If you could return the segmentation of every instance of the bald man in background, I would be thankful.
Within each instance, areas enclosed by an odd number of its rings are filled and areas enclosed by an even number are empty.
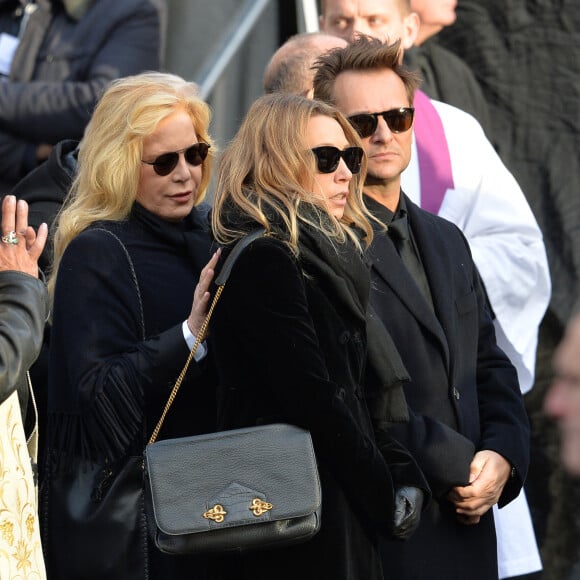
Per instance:
[[[347,41],[337,36],[320,32],[298,34],[290,37],[272,56],[265,70],[264,77],[264,93],[282,93],[297,94],[312,99],[313,90],[312,86],[315,71],[312,67],[315,61],[320,55],[329,50],[347,45]]]

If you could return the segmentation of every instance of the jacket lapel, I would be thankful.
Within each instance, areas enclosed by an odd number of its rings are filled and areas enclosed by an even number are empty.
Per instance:
[[[440,344],[448,370],[450,365],[449,344],[444,328],[454,328],[446,323],[450,318],[452,299],[449,292],[438,292],[447,287],[452,279],[452,274],[446,260],[441,260],[441,255],[446,255],[448,249],[442,243],[440,232],[430,220],[425,219],[426,213],[419,209],[409,198],[405,196],[410,222],[431,291],[435,312],[426,301],[401,259],[390,237],[377,227],[369,252],[372,270],[392,291],[423,328],[434,336]]]
[[[375,232],[376,236],[369,250],[369,254],[372,262],[371,266],[374,271],[397,296],[401,302],[424,328],[436,337],[441,344],[448,367],[449,357],[449,352],[446,338],[440,323],[399,256],[393,243],[389,237],[380,231]],[[427,277],[431,285],[429,273],[426,267]]]
[[[407,198],[407,208],[413,228],[413,234],[421,255],[424,268],[431,290],[436,315],[441,331],[445,336],[444,341],[447,352],[447,358],[449,362],[449,350],[453,351],[455,347],[455,336],[451,330],[454,326],[455,312],[455,296],[452,290],[454,275],[451,259],[441,259],[441,256],[448,256],[452,250],[441,235],[441,230],[434,221],[439,218],[425,219],[428,214],[418,208],[419,207]]]

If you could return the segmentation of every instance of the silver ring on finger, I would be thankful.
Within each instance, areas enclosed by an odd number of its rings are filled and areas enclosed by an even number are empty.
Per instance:
[[[16,232],[13,230],[6,234],[1,237],[1,240],[3,243],[15,245],[18,244],[18,240]]]

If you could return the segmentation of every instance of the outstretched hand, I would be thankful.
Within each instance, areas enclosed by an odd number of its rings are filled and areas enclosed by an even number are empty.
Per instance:
[[[190,331],[194,336],[198,336],[198,334],[206,317],[210,298],[209,288],[214,276],[217,263],[221,254],[221,249],[218,249],[213,255],[210,260],[202,270],[200,276],[199,281],[195,288],[192,309],[187,321],[188,326]]]
[[[44,248],[48,235],[48,228],[45,223],[41,224],[37,234],[28,223],[28,204],[22,200],[16,201],[15,196],[7,195],[2,202],[2,215],[0,251],[0,271],[13,270],[25,273],[38,278],[38,260]]]

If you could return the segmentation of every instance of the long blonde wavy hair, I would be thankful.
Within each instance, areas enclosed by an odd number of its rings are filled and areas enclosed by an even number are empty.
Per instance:
[[[321,102],[290,94],[270,94],[258,98],[250,108],[236,135],[225,150],[219,163],[212,215],[212,227],[215,238],[221,245],[233,242],[248,233],[241,227],[231,223],[228,216],[233,210],[247,220],[262,225],[268,232],[272,230],[272,222],[283,223],[288,233],[288,242],[294,253],[298,255],[298,220],[306,221],[340,244],[349,236],[361,250],[360,236],[352,227],[358,228],[366,246],[372,239],[372,229],[369,223],[370,215],[363,204],[362,187],[366,173],[366,158],[363,157],[361,172],[353,177],[349,185],[349,194],[343,217],[339,220],[327,213],[326,202],[320,195],[305,188],[317,170],[314,156],[307,144],[307,128],[309,119],[316,115],[326,116],[336,120],[342,128],[349,145],[363,147],[360,138],[350,124],[336,108]],[[325,218],[313,221],[312,212],[306,208],[318,207]]]
[[[79,146],[77,174],[65,203],[57,219],[54,243],[53,265],[48,285],[52,297],[59,264],[65,250],[72,240],[93,223],[102,220],[122,221],[128,217],[137,194],[144,139],[153,133],[160,122],[177,110],[184,110],[191,118],[198,140],[212,144],[208,131],[211,115],[208,105],[197,96],[197,86],[175,75],[156,72],[149,72],[123,78],[113,81],[98,103]],[[210,148],[208,156],[203,162],[201,182],[197,192],[196,205],[204,199],[210,180],[214,148]]]

